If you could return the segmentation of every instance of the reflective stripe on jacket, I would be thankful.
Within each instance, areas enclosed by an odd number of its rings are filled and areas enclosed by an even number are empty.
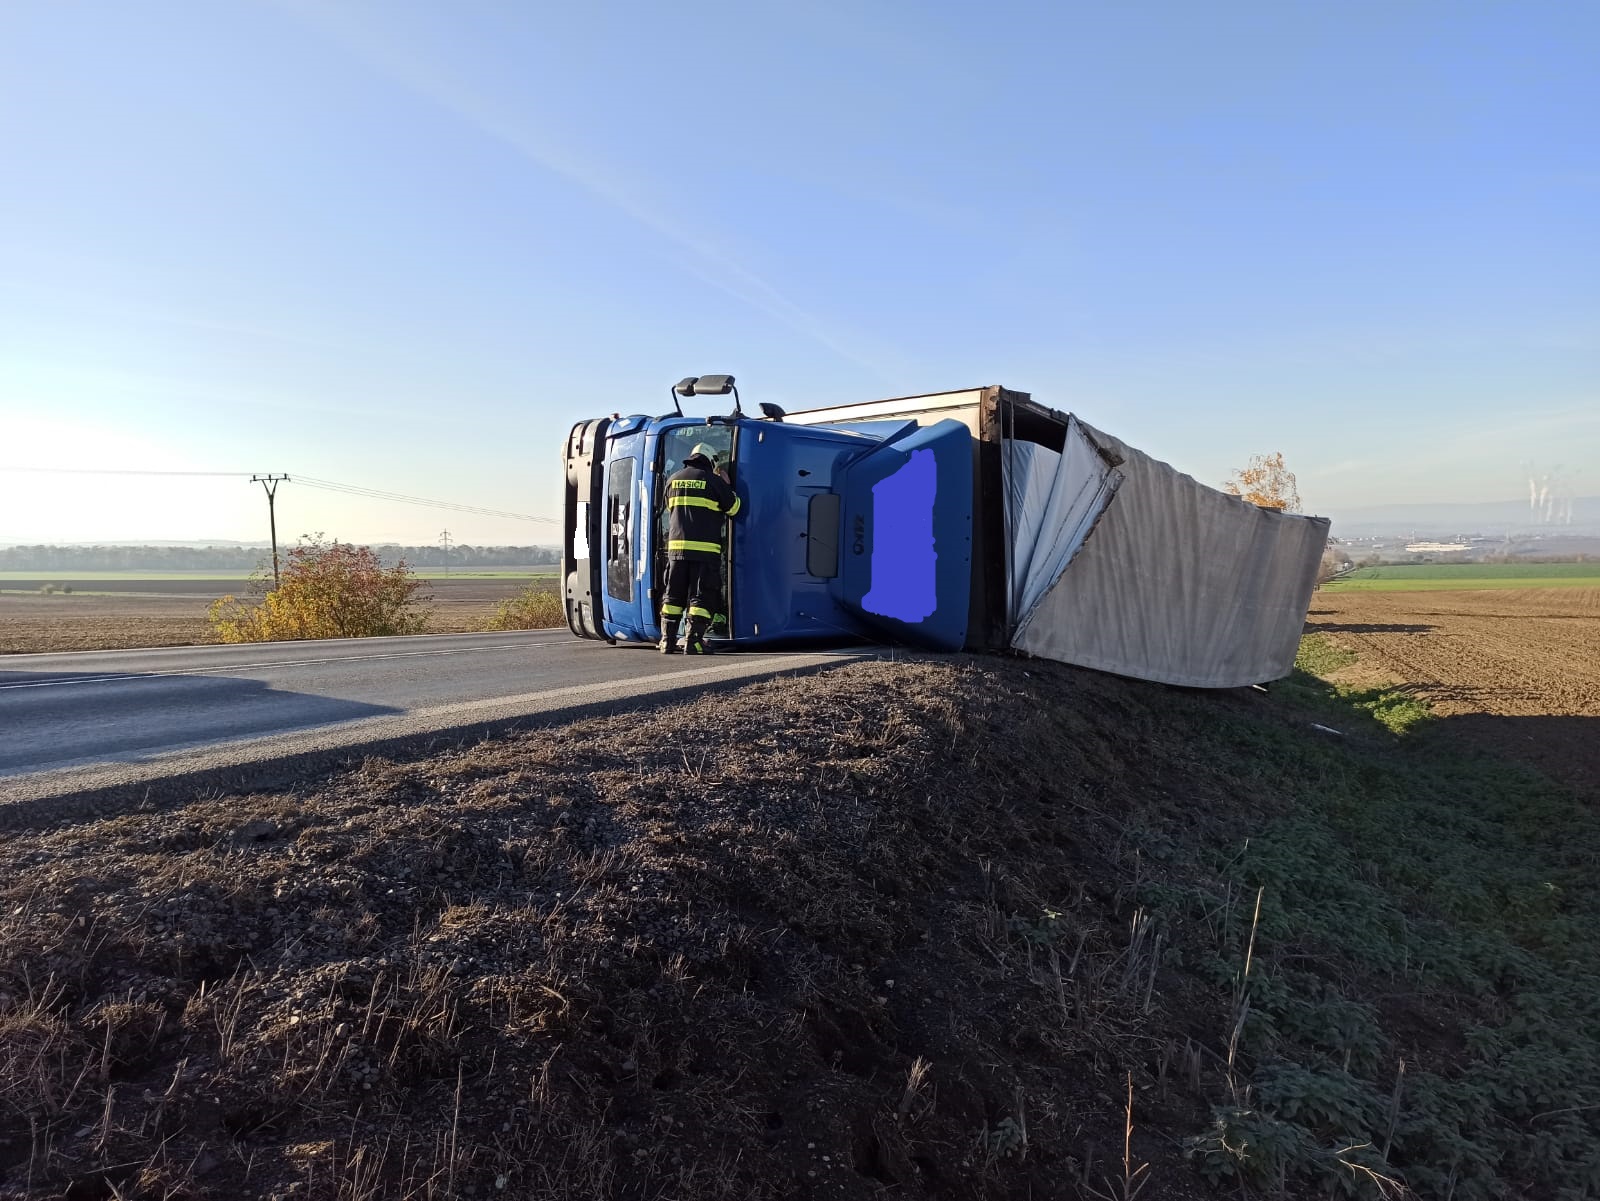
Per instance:
[[[667,482],[665,502],[669,517],[667,551],[671,558],[719,557],[723,550],[724,519],[738,514],[743,503],[728,483],[709,469],[709,462],[702,456],[695,456],[683,469],[671,476]]]

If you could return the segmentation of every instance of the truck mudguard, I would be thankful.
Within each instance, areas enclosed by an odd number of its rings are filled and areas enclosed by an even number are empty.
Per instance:
[[[947,420],[909,431],[852,459],[838,471],[836,490],[841,495],[840,571],[829,585],[839,603],[891,638],[947,650],[960,650],[966,641],[971,587],[973,456],[970,431],[961,422]]]

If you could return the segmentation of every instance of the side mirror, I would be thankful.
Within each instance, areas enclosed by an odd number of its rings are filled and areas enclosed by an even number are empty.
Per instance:
[[[686,397],[694,395],[695,386],[698,381],[698,377],[686,377],[674,386],[669,393],[673,401],[675,412],[680,417],[684,416],[681,407],[678,397],[682,396]]]
[[[724,374],[698,377],[686,377],[678,382],[671,391],[675,411],[678,416],[684,416],[678,397],[733,394],[734,399],[734,417],[742,416],[739,396],[733,376]]]

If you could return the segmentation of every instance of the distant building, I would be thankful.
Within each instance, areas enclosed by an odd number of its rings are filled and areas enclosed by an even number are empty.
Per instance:
[[[1445,543],[1424,541],[1410,543],[1405,546],[1405,550],[1409,553],[1442,553],[1466,551],[1470,549],[1470,544],[1462,542]]]

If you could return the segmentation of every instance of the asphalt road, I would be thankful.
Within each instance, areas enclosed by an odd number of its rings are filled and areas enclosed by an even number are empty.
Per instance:
[[[722,655],[704,659],[658,656],[652,648],[581,641],[564,630],[0,656],[0,803],[112,787],[459,729],[749,678],[849,657],[848,653]]]

